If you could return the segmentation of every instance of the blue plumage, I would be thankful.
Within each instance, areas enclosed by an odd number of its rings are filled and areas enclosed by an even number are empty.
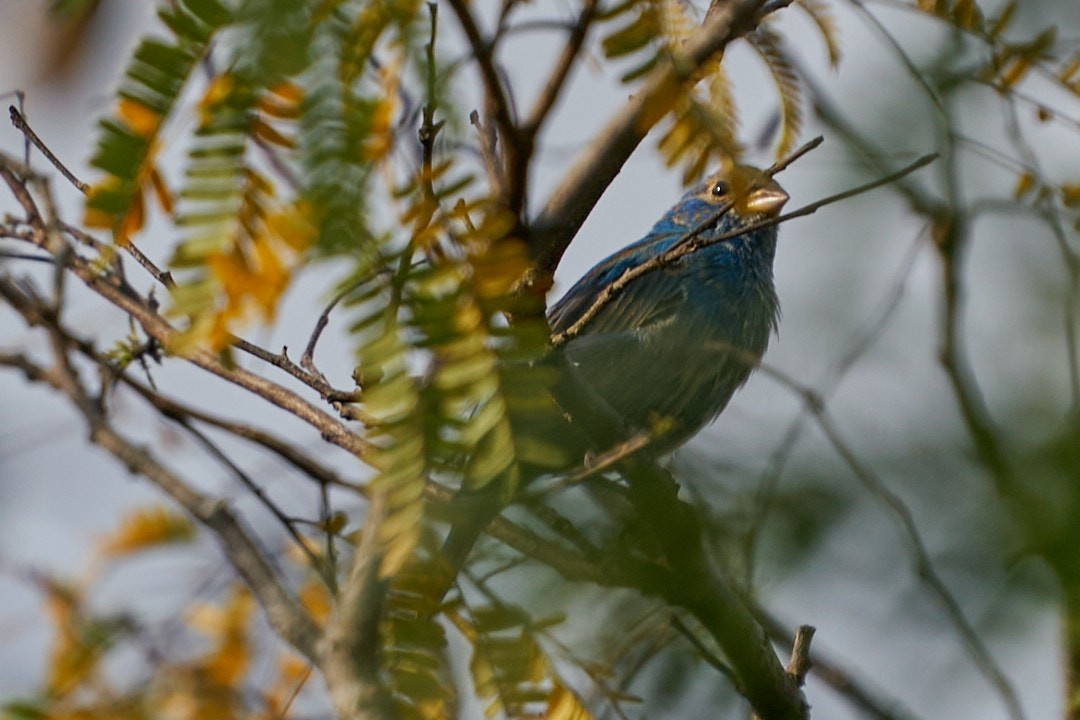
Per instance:
[[[775,225],[751,231],[712,245],[635,279],[613,298],[562,349],[565,364],[577,384],[586,386],[587,402],[607,404],[600,414],[621,420],[620,433],[648,428],[658,435],[652,446],[662,452],[676,448],[716,417],[759,362],[779,319],[779,303],[773,286],[772,267],[777,234]],[[772,178],[760,170],[739,166],[720,172],[690,189],[642,239],[602,261],[573,286],[550,310],[548,317],[553,333],[565,332],[589,310],[600,293],[628,270],[666,251],[729,202],[734,206],[701,236],[716,237],[778,213],[789,197]],[[605,443],[615,440],[610,429],[593,437]]]

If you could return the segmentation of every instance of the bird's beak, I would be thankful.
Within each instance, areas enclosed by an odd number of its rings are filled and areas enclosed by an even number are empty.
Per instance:
[[[771,181],[767,186],[755,189],[747,196],[745,205],[748,212],[759,213],[772,217],[776,217],[789,199],[789,195],[776,183]]]

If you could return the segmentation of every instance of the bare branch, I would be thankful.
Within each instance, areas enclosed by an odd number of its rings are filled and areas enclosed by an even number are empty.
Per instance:
[[[792,152],[786,157],[772,165],[766,172],[769,176],[774,176],[785,170],[795,162],[805,155],[819,147],[824,141],[824,137],[819,135],[806,143]]]
[[[479,72],[487,94],[492,101],[491,107],[497,124],[505,139],[515,134],[516,130],[510,111],[510,104],[497,70],[493,55],[493,48],[490,42],[482,36],[468,3],[464,0],[449,0],[449,5],[457,17],[475,57]]]
[[[646,81],[644,85],[586,146],[550,197],[531,230],[530,248],[535,267],[522,283],[521,290],[525,293],[546,291],[553,274],[570,242],[605,190],[644,137],[668,112],[687,84],[693,82],[699,68],[722,52],[727,44],[756,27],[765,0],[733,0],[715,6],[701,27],[684,44],[676,56],[664,58]]]
[[[364,496],[369,493],[366,486],[344,479],[332,469],[316,461],[301,449],[283,440],[276,435],[246,424],[225,419],[189,406],[167,397],[123,373],[119,379],[165,416],[171,418],[185,418],[211,426],[260,446],[295,468],[304,476],[322,484],[345,488]]]
[[[919,578],[930,590],[941,606],[946,617],[980,671],[994,687],[1002,699],[1011,718],[1021,720],[1024,715],[1016,692],[984,642],[965,615],[959,603],[935,568],[911,511],[900,497],[890,489],[874,471],[860,459],[845,441],[817,393],[772,367],[761,366],[765,373],[787,387],[803,395],[807,407],[814,416],[818,426],[840,457],[871,496],[880,501],[896,519]]]
[[[89,185],[81,181],[64,165],[30,127],[22,113],[14,106],[9,106],[9,114],[12,124],[23,133],[27,140],[40,150],[48,161],[75,187],[83,194],[87,194],[90,189]]]
[[[535,137],[554,106],[565,85],[571,71],[575,66],[589,29],[597,13],[599,0],[585,0],[582,9],[573,25],[562,51],[544,87],[536,99],[532,110],[525,121],[523,130]]]
[[[823,655],[820,649],[814,649],[812,656],[815,678],[823,682],[844,698],[852,705],[874,720],[914,720],[915,715],[891,698],[881,697],[877,691],[872,690],[833,660]],[[754,615],[774,641],[794,651],[791,631],[759,605],[753,604]]]
[[[348,577],[342,585],[335,611],[328,623],[319,651],[322,669],[333,704],[340,718],[381,720],[393,717],[389,692],[382,686],[378,656],[378,626],[389,581],[379,576],[383,545],[378,536],[387,512],[387,499],[384,491],[374,495],[368,509],[360,542],[356,550]]]
[[[526,498],[544,496],[567,488],[580,483],[585,480],[614,468],[622,461],[628,458],[640,450],[648,446],[654,437],[652,433],[646,431],[642,431],[598,455],[587,459],[581,466],[561,475],[556,483],[543,488],[539,488],[529,493]]]
[[[170,470],[147,450],[132,443],[116,432],[101,409],[85,390],[66,362],[59,357],[57,367],[49,372],[22,355],[0,355],[0,364],[18,367],[29,380],[45,383],[68,396],[83,416],[90,430],[90,440],[110,453],[131,472],[144,476],[171,497],[197,520],[213,532],[232,566],[245,581],[266,612],[268,621],[278,634],[313,663],[316,659],[315,646],[318,630],[298,602],[285,587],[278,570],[274,568],[266,552],[223,501],[197,492]]]
[[[623,464],[630,489],[630,496],[640,518],[648,522],[673,574],[672,582],[653,591],[670,603],[688,610],[715,639],[739,679],[739,689],[762,720],[806,720],[809,716],[809,707],[794,677],[786,672],[773,650],[762,628],[756,621],[741,597],[709,562],[700,523],[693,508],[677,498],[678,488],[673,478],[654,464],[636,463],[632,460]]]
[[[512,112],[511,99],[504,86],[494,59],[494,44],[483,37],[468,3],[464,0],[448,0],[450,7],[456,15],[474,55],[486,93],[485,109],[494,119],[502,140],[502,159],[499,186],[492,188],[500,193],[507,209],[516,216],[525,206],[527,171],[532,153],[532,138],[527,134],[521,133],[515,122]]]
[[[336,306],[351,292],[359,287],[356,282],[338,292],[321,312],[300,360],[300,366],[316,377],[323,377],[314,364],[313,356],[318,342],[322,333],[329,321],[329,316]]]
[[[49,247],[50,233],[25,185],[16,174],[22,165],[0,153],[0,174],[28,214],[28,221],[36,233],[34,244],[51,252],[58,262],[82,281],[86,286],[139,323],[143,330],[163,347],[176,351],[180,346],[180,333],[130,287],[112,274],[104,273],[92,263],[72,252],[66,252],[60,247]],[[178,354],[186,360],[237,386],[254,393],[312,425],[329,441],[361,457],[367,452],[368,444],[343,424],[295,393],[242,368],[226,366],[216,354],[204,349],[192,348]],[[288,370],[301,379],[308,379],[308,374],[283,356],[274,356],[248,343],[238,340],[238,346]]]

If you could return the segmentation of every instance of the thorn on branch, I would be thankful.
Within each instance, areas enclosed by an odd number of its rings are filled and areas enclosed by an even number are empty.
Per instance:
[[[802,625],[797,628],[793,645],[791,657],[786,670],[801,688],[805,684],[806,678],[812,666],[810,654],[811,643],[816,630],[813,626]]]
[[[492,194],[497,196],[501,194],[502,180],[499,168],[497,149],[497,134],[495,128],[490,124],[485,124],[481,119],[478,111],[474,109],[469,116],[470,122],[477,131],[480,142],[480,149]]]

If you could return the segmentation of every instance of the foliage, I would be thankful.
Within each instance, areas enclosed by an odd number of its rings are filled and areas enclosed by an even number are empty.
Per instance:
[[[415,0],[237,0],[161,1],[159,29],[135,49],[90,163],[100,172],[86,199],[84,225],[111,234],[109,242],[84,237],[78,252],[52,248],[53,219],[12,225],[9,238],[40,231],[54,262],[131,317],[133,331],[104,354],[20,283],[0,284],[9,305],[51,333],[57,369],[40,368],[19,355],[0,359],[66,395],[87,421],[91,438],[178,503],[136,511],[101,541],[83,579],[31,578],[43,597],[54,635],[40,692],[4,706],[10,718],[288,717],[296,704],[322,711],[338,696],[319,638],[349,638],[358,670],[401,718],[454,718],[468,696],[489,716],[585,720],[639,700],[623,687],[638,670],[582,656],[561,644],[556,632],[567,619],[518,600],[537,588],[507,580],[519,566],[549,565],[567,578],[632,592],[664,628],[633,636],[641,661],[708,663],[761,714],[772,696],[799,706],[801,677],[782,671],[752,597],[701,570],[720,565],[750,587],[763,516],[785,518],[784,555],[798,559],[844,508],[820,488],[789,498],[767,481],[750,509],[728,508],[711,518],[690,508],[665,470],[625,446],[587,457],[574,448],[550,392],[556,381],[541,283],[529,284],[551,241],[529,211],[529,175],[541,148],[536,137],[568,74],[553,70],[554,94],[528,112],[499,67],[512,59],[514,1],[483,31],[476,3],[450,2],[468,48],[462,58],[446,52],[436,10]],[[749,144],[739,120],[742,97],[723,60],[726,43],[695,65],[685,55],[713,14],[678,0],[628,0],[575,5],[564,53],[574,65],[593,31],[604,62],[636,94],[671,67],[679,78],[636,119],[641,136],[656,124],[660,157],[689,184],[717,164],[739,162]],[[1045,123],[1069,118],[1027,92],[1033,77],[1080,99],[1080,54],[1064,55],[1053,25],[1022,36],[1015,29],[1016,0],[989,11],[974,0],[918,0],[897,3],[978,48],[977,59],[948,57],[924,73],[903,57],[946,114],[941,98],[976,85],[1029,108]],[[216,583],[212,598],[186,612],[162,653],[151,630],[135,615],[102,613],[92,600],[103,575],[165,547],[196,540],[198,526],[218,540],[241,582]],[[364,481],[349,481],[291,442],[171,400],[137,373],[180,357],[302,418],[364,465]],[[118,386],[137,394],[205,448],[290,537],[269,550],[231,503],[174,480],[153,451],[116,439],[111,402]],[[319,327],[300,363],[237,338],[251,324],[274,325],[295,275],[308,268],[332,269],[341,279],[323,285],[343,303],[356,366],[348,388],[324,376],[312,362]],[[793,153],[810,113],[828,114],[784,37],[779,10],[757,2],[726,42],[741,42],[759,59],[775,93],[775,155],[781,160]],[[1042,506],[1011,485],[992,432],[946,337],[943,357],[985,471],[998,480],[1035,552],[1052,564],[1066,588],[1080,587],[1070,553],[1075,532],[1041,525]],[[1080,179],[1054,180],[1026,158],[1007,164],[1016,177],[1011,199],[1052,225],[1075,286],[1080,267],[1068,228],[1080,232]],[[197,425],[260,444],[317,484],[320,518],[284,509]],[[945,268],[955,268],[974,210],[899,184],[928,226]],[[152,198],[174,236],[166,269],[153,274],[170,294],[166,313],[115,269],[121,257],[147,258],[140,247],[158,242]],[[949,599],[901,503],[855,460],[848,463],[898,519],[921,578],[948,607]],[[833,4],[825,0],[798,0],[834,68],[842,59]],[[458,528],[471,510],[479,520],[477,549],[455,567],[439,549],[446,523]],[[236,353],[246,351],[288,372],[305,394],[241,368]],[[464,122],[464,68],[476,65],[484,90],[483,112]],[[756,687],[754,656],[739,641],[765,653],[790,695]],[[352,624],[346,585],[362,583],[376,622]],[[1052,477],[1075,461],[1059,438],[1041,459]],[[133,649],[151,659],[137,673],[114,672],[107,661]],[[861,146],[856,132],[837,121],[833,129],[873,164],[886,155]],[[792,380],[808,410],[830,434],[821,399]],[[162,167],[166,146],[183,149],[183,176],[172,180]],[[980,648],[959,611],[949,617],[976,657]],[[727,632],[730,607],[744,611],[750,635]],[[97,368],[101,385],[90,389],[70,357]],[[569,171],[565,195],[584,194],[590,181]],[[515,551],[491,550],[484,527]],[[59,2],[56,12],[83,12],[88,3]],[[601,506],[587,524],[575,522],[594,503]],[[805,717],[788,706],[770,717]]]

